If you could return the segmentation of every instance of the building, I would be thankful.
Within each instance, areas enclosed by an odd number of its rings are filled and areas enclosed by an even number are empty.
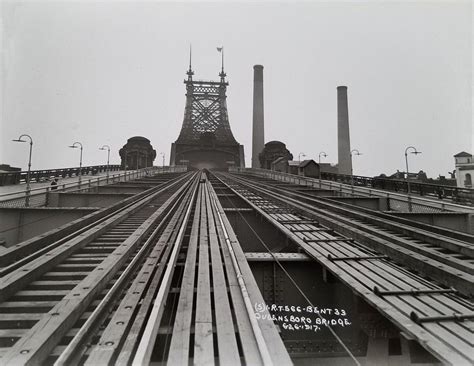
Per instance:
[[[467,188],[472,188],[472,180],[474,176],[474,162],[472,156],[473,155],[463,151],[453,156],[455,159],[455,170],[456,182],[458,187]]]
[[[285,144],[279,141],[271,141],[266,143],[262,151],[259,155],[260,167],[266,169],[271,169],[272,164],[277,158],[283,157],[287,160],[292,160],[293,156],[289,150],[287,149]]]
[[[139,136],[134,136],[136,137],[128,138],[127,142],[119,152],[121,159],[121,165],[122,169],[139,169],[147,167],[153,166],[153,162],[156,157],[156,151],[155,151],[147,138]]]
[[[313,177],[318,178],[320,169],[321,169],[321,173],[331,173],[338,174],[337,165],[332,165],[328,163],[321,163],[321,166],[312,159],[309,159],[301,161],[294,161],[290,160],[286,157],[279,157],[271,163],[271,170],[273,171],[280,172],[309,177]]]
[[[290,160],[292,161],[288,161],[288,169],[287,173],[295,175],[298,175],[299,165],[300,165],[300,161],[294,161]]]
[[[275,161],[271,163],[271,170],[273,171],[287,173],[288,171],[288,159],[285,157],[280,157],[275,160]]]
[[[321,163],[320,164],[320,168],[322,173],[328,173],[335,174],[339,174],[338,165],[339,164]]]
[[[315,177],[315,178],[319,177],[319,173],[320,169],[319,165],[314,160],[310,159],[306,160],[304,160],[299,164],[298,169],[298,175],[300,175],[308,177]]]

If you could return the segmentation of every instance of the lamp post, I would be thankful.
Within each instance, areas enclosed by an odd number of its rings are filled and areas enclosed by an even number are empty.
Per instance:
[[[324,152],[320,152],[319,155],[318,161],[319,167],[319,187],[321,190],[321,156],[325,157],[329,156]]]
[[[30,142],[29,141],[30,146],[29,151],[29,159],[28,164],[27,179],[26,183],[27,185],[26,189],[25,206],[29,208],[29,201],[31,190],[30,182],[31,166],[32,150],[33,142],[32,137],[26,134],[22,134],[18,139],[11,141],[18,142],[28,142],[26,141],[21,138],[25,137],[29,138]]]
[[[68,147],[73,148],[80,148],[80,156],[79,169],[79,173],[78,177],[79,189],[81,186],[82,168],[82,161],[83,147],[82,143],[78,142],[74,142],[73,144]]]
[[[165,153],[161,152],[160,154],[162,157],[162,164],[163,170],[164,172],[165,160]]]
[[[299,153],[298,156],[298,162],[301,162],[301,156],[306,157],[305,153]]]
[[[410,212],[412,212],[411,192],[409,177],[408,158],[408,154],[409,150],[414,150],[409,152],[416,155],[422,153],[416,149],[416,148],[412,146],[408,146],[405,150],[405,154],[406,170],[407,191],[407,196],[409,213]]]
[[[350,153],[351,167],[351,184],[352,196],[354,192],[353,184],[354,186],[353,173],[353,169],[352,158],[353,154],[358,155],[363,155],[356,149],[352,149]]]
[[[110,150],[110,146],[108,145],[104,145],[98,150],[107,150],[108,153],[107,158],[106,176],[106,180],[108,184],[109,181],[109,166]]]

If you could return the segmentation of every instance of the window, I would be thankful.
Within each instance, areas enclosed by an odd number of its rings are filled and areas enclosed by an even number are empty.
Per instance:
[[[465,181],[464,183],[465,187],[471,187],[472,185],[472,180],[471,175],[472,174],[468,173],[465,176]]]

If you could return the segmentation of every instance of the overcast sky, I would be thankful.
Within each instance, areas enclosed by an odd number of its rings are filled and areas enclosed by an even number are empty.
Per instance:
[[[337,162],[337,128],[336,86],[348,85],[351,145],[364,155],[354,157],[354,174],[375,175],[404,169],[404,149],[411,144],[424,153],[410,157],[410,171],[424,170],[434,178],[454,169],[453,155],[463,150],[473,152],[472,87],[472,10],[470,1],[421,2],[337,2],[293,3],[117,2],[42,2],[2,1],[2,51],[0,163],[27,168],[28,145],[10,142],[24,132],[34,138],[32,169],[67,167],[78,165],[79,152],[66,147],[77,140],[84,144],[84,166],[106,162],[106,153],[97,149],[106,143],[112,147],[111,163],[119,163],[118,151],[130,136],[141,135],[149,138],[158,153],[165,152],[168,161],[171,143],[178,137],[184,113],[185,89],[183,82],[188,64],[188,47],[192,42],[195,79],[218,79],[220,58],[215,46],[224,45],[228,78],[228,106],[230,123],[235,137],[245,148],[247,167],[251,157],[251,141],[253,64],[264,64],[265,141],[282,140],[295,157],[301,152],[316,160],[320,150],[329,154],[326,162]],[[154,165],[162,164],[159,156]]]

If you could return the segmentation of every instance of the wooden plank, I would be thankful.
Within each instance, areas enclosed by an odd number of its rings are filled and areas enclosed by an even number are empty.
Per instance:
[[[120,255],[111,255],[98,267],[85,278],[48,313],[43,315],[42,319],[35,324],[11,349],[4,357],[5,363],[20,364],[25,364],[39,363],[43,361],[68,330],[84,312],[94,299],[105,287],[123,265],[127,259],[137,248],[141,241],[151,230],[153,224],[162,217],[164,212],[171,204],[174,199],[170,199],[154,213],[137,229],[135,233],[117,248],[115,252]],[[29,353],[21,353],[22,349],[28,349]]]
[[[8,302],[0,303],[0,313],[43,313],[47,312],[56,305],[56,301],[45,301],[44,299],[37,301],[22,301]]]
[[[29,284],[27,288],[30,290],[70,290],[74,288],[80,281],[79,280],[61,281],[53,281],[39,280],[33,282]]]
[[[130,364],[137,345],[140,339],[140,336],[145,325],[151,308],[153,307],[155,295],[158,290],[166,266],[159,266],[154,275],[150,285],[141,303],[141,305],[131,327],[126,335],[126,339],[120,350],[119,354],[115,363],[117,366],[121,365],[125,366]],[[174,225],[169,225],[163,234],[163,242],[166,243],[166,249],[162,259],[163,263],[167,263],[175,242],[177,237],[182,218]]]
[[[221,245],[226,272],[229,283],[229,289],[232,301],[234,312],[236,319],[236,325],[240,340],[245,361],[247,365],[263,365],[259,352],[252,328],[239,285],[237,281],[237,276],[231,260],[229,251],[226,245]],[[216,221],[217,232],[220,237],[223,237],[222,227],[219,221]],[[215,207],[212,208],[215,212]]]
[[[328,269],[343,282],[363,296],[366,301],[384,314],[389,319],[395,322],[396,325],[419,341],[426,348],[440,359],[447,363],[456,364],[465,364],[469,362],[459,353],[452,348],[439,341],[434,335],[417,325],[395,307],[386,302],[386,300],[378,297],[369,289],[344,271],[337,265],[327,260],[327,258],[321,255],[320,251],[304,242],[299,236],[294,234],[286,227],[275,221],[262,210],[254,206],[257,211],[272,222],[289,237],[295,240],[309,254]],[[317,215],[312,211],[308,209],[304,209],[311,218]],[[330,222],[325,215],[323,224]],[[244,196],[240,195],[245,201],[251,204]],[[339,232],[342,226],[337,223]],[[351,231],[351,236],[353,236],[353,231]],[[362,235],[368,236],[361,232]]]
[[[207,190],[208,185],[206,185],[206,206],[209,235],[209,243],[210,247],[212,268],[213,292],[215,312],[217,340],[217,344],[219,359],[219,363],[223,365],[241,365],[235,332],[232,315],[230,307],[227,289],[219,246],[219,242],[225,244],[223,236],[218,237],[217,235],[214,216],[210,200],[212,200]]]
[[[152,356],[154,346],[158,333],[162,315],[171,284],[172,278],[185,233],[188,227],[193,205],[191,204],[195,201],[196,191],[196,185],[199,185],[197,180],[194,180],[193,184],[189,192],[190,197],[189,202],[186,207],[186,212],[183,220],[179,227],[178,234],[175,241],[172,245],[172,251],[164,273],[162,282],[156,294],[153,299],[153,305],[145,327],[132,363],[134,365],[140,365],[149,363]]]
[[[177,311],[173,327],[167,363],[170,365],[188,365],[190,357],[189,351],[190,345],[190,338],[191,334],[194,291],[196,260],[198,242],[198,238],[202,204],[201,203],[202,192],[197,196],[196,208],[194,214],[193,222],[190,235],[188,248],[178,303]]]
[[[386,267],[377,271],[375,264],[384,265],[384,261],[375,261],[372,263],[362,263],[356,262],[338,263],[338,266],[362,285],[371,288],[378,286],[387,290],[395,288],[402,289],[412,288],[413,284],[409,286],[400,280],[401,274],[399,270],[393,277]],[[322,248],[314,245],[312,249],[318,252],[318,258],[321,258],[320,253],[335,253],[343,255],[365,254],[367,252],[358,250],[358,248],[346,244],[344,249],[344,243],[338,242],[337,251],[335,252],[337,246]],[[396,297],[388,299],[384,299],[400,311],[408,318],[411,311],[419,306],[426,311],[427,309],[417,298],[413,299],[414,304],[410,306]],[[435,326],[431,326],[433,329],[433,333],[436,337],[440,336],[440,340],[450,340],[452,345],[457,343],[450,333],[444,331],[441,327]],[[458,344],[459,350],[465,354],[467,348],[465,348],[462,343]],[[452,357],[456,357],[450,349],[447,349],[442,352],[448,352]],[[435,313],[430,314],[435,315]]]
[[[209,365],[214,363],[214,354],[213,337],[212,322],[210,285],[209,256],[208,225],[205,202],[201,202],[202,210],[202,214],[200,220],[199,247],[198,275],[197,282],[196,306],[195,329],[194,356],[194,365]],[[204,193],[202,199],[205,200]]]
[[[165,269],[179,230],[179,226],[183,219],[183,213],[186,207],[186,198],[178,206],[170,221],[166,226],[156,244],[148,256],[140,271],[117,308],[105,330],[104,330],[98,343],[91,352],[84,365],[96,365],[109,364],[113,361],[115,365],[128,364],[136,345],[139,340],[139,335],[148,314],[148,310],[153,306],[153,300]],[[156,271],[148,270],[157,267]]]
[[[245,258],[245,255],[233,230],[216,196],[215,197],[219,212],[221,213],[224,224],[229,235],[230,240],[246,285],[250,298],[253,304],[260,303],[265,303],[256,283],[251,270]],[[284,344],[273,321],[259,319],[257,321],[260,328],[271,357],[275,365],[292,365],[292,362]],[[269,314],[265,310],[263,314]]]

